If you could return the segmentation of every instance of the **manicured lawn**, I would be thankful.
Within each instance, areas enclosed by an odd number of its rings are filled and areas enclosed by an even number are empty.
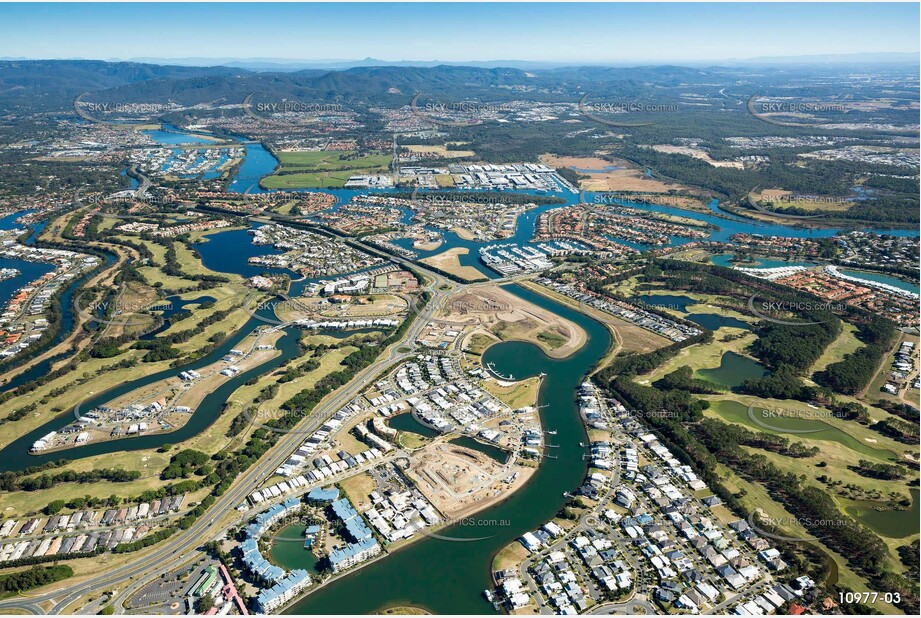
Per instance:
[[[850,323],[844,322],[842,324],[843,328],[841,334],[828,346],[812,368],[812,373],[824,370],[828,365],[842,360],[845,355],[855,351],[863,345],[855,336],[856,327]]]
[[[382,173],[386,172],[392,159],[391,154],[369,154],[356,156],[354,151],[300,151],[277,153],[284,172],[298,172],[290,174],[276,174],[263,179],[260,183],[267,189],[318,188],[338,188],[343,186],[350,176],[357,174]]]
[[[278,175],[274,175],[264,178],[260,183],[267,189],[317,188],[341,188],[354,172],[354,170],[342,170],[331,172],[318,172]]]

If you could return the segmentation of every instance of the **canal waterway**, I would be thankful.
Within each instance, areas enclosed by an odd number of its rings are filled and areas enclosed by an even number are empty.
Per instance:
[[[509,452],[494,445],[488,444],[468,436],[461,436],[450,441],[450,443],[483,453],[499,463],[504,465],[508,460],[510,456]]]
[[[641,210],[680,216],[717,227],[711,231],[709,240],[726,242],[735,233],[745,233],[784,236],[798,238],[823,238],[835,236],[841,228],[814,228],[761,223],[745,218],[728,215],[719,210],[718,202],[714,199],[709,205],[710,213],[694,212],[667,206],[644,203],[623,202],[623,205]],[[417,251],[420,258],[430,257],[448,249],[460,247],[468,249],[468,254],[458,257],[461,265],[474,267],[488,277],[497,278],[497,274],[485,267],[479,260],[479,248],[506,243],[524,244],[533,239],[537,217],[544,211],[566,205],[576,204],[583,200],[590,204],[604,201],[604,194],[589,192],[578,194],[568,192],[544,193],[539,195],[550,195],[562,198],[565,204],[543,204],[519,217],[516,233],[510,238],[500,241],[478,242],[461,239],[454,232],[439,230],[445,238],[445,244],[433,251]],[[270,193],[258,186],[259,180],[273,173],[279,162],[262,144],[239,137],[233,137],[246,147],[246,158],[229,184],[230,192]],[[168,145],[174,145],[180,130],[168,126],[166,131],[154,131],[149,134],[155,140]],[[321,189],[336,196],[340,204],[348,202],[353,196],[369,192],[338,189]],[[918,229],[865,229],[871,232],[901,236],[918,236]],[[689,239],[672,237],[669,244],[673,246],[688,243]],[[411,248],[412,240],[403,239],[393,243],[405,248]],[[652,247],[617,240],[641,250]],[[374,193],[395,192],[399,189],[374,189]],[[199,138],[189,134],[190,143]],[[404,220],[408,221],[410,214],[406,213]],[[320,191],[306,188],[305,192]],[[538,195],[534,191],[521,192]]]
[[[213,423],[221,413],[225,403],[237,389],[251,379],[271,371],[297,355],[299,351],[297,343],[299,335],[297,329],[291,328],[277,341],[276,347],[282,354],[258,366],[238,374],[209,393],[195,409],[185,425],[173,431],[117,440],[89,443],[79,447],[39,454],[32,454],[28,451],[34,442],[51,431],[57,431],[75,419],[74,408],[56,416],[8,445],[0,451],[0,471],[20,470],[60,459],[74,460],[101,454],[155,448],[168,443],[177,443],[194,437]],[[217,362],[258,327],[265,325],[264,320],[272,316],[265,315],[261,318],[252,316],[235,337],[229,337],[227,341],[200,359],[178,368],[168,368],[119,385],[83,401],[80,405],[80,411],[86,412],[139,388],[167,378],[176,376],[182,371],[197,370]]]
[[[508,286],[510,292],[579,325],[589,335],[585,345],[566,359],[552,359],[534,344],[516,341],[498,343],[485,350],[483,362],[493,364],[498,372],[525,378],[545,373],[539,392],[540,416],[546,430],[557,431],[550,439],[559,448],[550,448],[531,481],[503,502],[478,513],[475,518],[484,525],[456,525],[439,531],[439,535],[462,539],[489,538],[468,542],[446,541],[430,537],[422,538],[388,557],[324,586],[287,610],[289,614],[370,613],[395,605],[413,605],[437,613],[493,614],[495,610],[477,591],[492,587],[490,574],[493,555],[526,531],[535,529],[553,517],[565,504],[564,492],[572,491],[580,485],[587,470],[580,444],[587,439],[576,405],[576,390],[588,372],[605,354],[611,343],[609,331],[594,319],[519,286]]]
[[[60,296],[61,322],[57,331],[51,339],[41,347],[39,354],[58,345],[72,333],[76,320],[76,313],[74,307],[74,297],[84,282],[102,269],[108,268],[115,260],[114,254],[106,253],[103,260],[104,264],[68,283]],[[0,258],[0,268],[16,268],[21,274],[0,283],[0,306],[4,306],[19,288],[54,270],[54,264]],[[7,392],[50,372],[54,363],[68,356],[68,352],[64,351],[36,363],[27,370],[19,374],[0,385],[0,392]],[[28,210],[10,214],[0,218],[0,230],[18,229],[23,227],[15,223],[16,219],[34,211]],[[31,231],[25,241],[25,245],[34,245],[37,237],[48,223],[43,221],[25,227]],[[32,357],[36,356],[33,350]]]

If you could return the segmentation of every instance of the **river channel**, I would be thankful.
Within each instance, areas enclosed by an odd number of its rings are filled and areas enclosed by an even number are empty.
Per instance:
[[[8,445],[0,451],[0,471],[14,471],[62,459],[74,460],[101,454],[155,448],[167,443],[174,444],[194,437],[213,423],[221,413],[225,403],[235,391],[252,378],[262,375],[278,367],[298,354],[298,329],[289,327],[275,345],[281,354],[258,366],[238,374],[209,393],[197,407],[183,426],[173,431],[102,442],[92,442],[82,446],[41,454],[30,454],[29,450],[34,442],[51,431],[60,429],[74,419],[74,408],[56,416]],[[183,370],[196,370],[216,362],[226,355],[259,326],[266,326],[265,320],[273,316],[251,317],[236,336],[232,336],[210,353],[193,362],[178,368],[168,368],[116,386],[84,401],[79,406],[81,411],[86,412],[134,390],[164,379],[176,376]]]
[[[683,217],[715,226],[707,240],[726,242],[733,234],[740,233],[771,235],[799,238],[821,238],[832,237],[842,230],[838,228],[814,228],[760,223],[753,220],[729,215],[720,210],[717,200],[709,203],[710,213],[695,212],[672,207],[645,203],[618,202],[627,207]],[[537,219],[542,212],[565,205],[572,205],[583,201],[590,204],[606,203],[605,195],[591,192],[575,193],[561,191],[554,193],[539,193],[540,197],[550,195],[564,199],[564,204],[542,204],[519,217],[515,235],[501,241],[479,242],[461,239],[454,232],[441,230],[445,241],[441,247],[432,251],[417,251],[419,258],[425,258],[455,247],[467,248],[469,252],[458,257],[461,265],[474,267],[489,278],[497,278],[497,274],[485,267],[479,260],[479,248],[506,243],[526,244],[533,238]],[[260,188],[258,184],[261,179],[273,173],[280,163],[261,143],[236,136],[232,138],[245,146],[246,156],[229,184],[228,191],[238,193],[267,193],[272,191]],[[166,125],[165,131],[152,131],[147,133],[153,140],[169,146],[181,143],[181,130]],[[304,192],[321,191],[335,195],[339,204],[349,202],[351,198],[369,192],[341,189],[305,189]],[[871,229],[859,228],[869,232],[899,236],[918,236],[918,229]],[[691,239],[670,237],[669,246],[689,243]],[[653,248],[645,245],[616,240],[640,250]],[[403,239],[393,243],[411,249],[412,239]],[[198,136],[186,134],[188,143],[197,143],[202,139]],[[373,189],[373,193],[397,192],[401,189]],[[403,221],[408,224],[412,213],[407,211]],[[538,195],[534,190],[519,192]]]
[[[491,363],[499,373],[524,378],[546,373],[539,392],[540,416],[547,434],[546,456],[530,482],[506,500],[474,516],[477,525],[456,525],[438,532],[461,540],[452,542],[426,537],[385,558],[322,587],[288,609],[290,614],[365,614],[396,605],[413,605],[438,613],[486,614],[496,611],[476,591],[492,587],[490,568],[495,553],[524,533],[550,520],[566,501],[563,494],[580,486],[587,467],[582,458],[586,434],[576,406],[576,390],[588,372],[604,356],[612,341],[609,331],[595,319],[519,286],[508,286],[510,292],[581,326],[589,335],[583,347],[565,359],[551,359],[532,343],[513,341],[495,344],[483,354],[483,363]],[[184,426],[173,432],[93,444],[44,455],[29,455],[30,444],[50,431],[59,429],[73,418],[70,409],[0,450],[0,471],[17,470],[62,458],[74,459],[111,452],[154,448],[166,443],[177,443],[197,435],[217,419],[227,399],[241,384],[278,366],[297,354],[297,334],[289,329],[276,345],[282,355],[238,375],[208,394]],[[630,207],[687,217],[720,227],[712,232],[710,240],[725,241],[738,232],[806,238],[831,237],[838,229],[815,229],[761,224],[740,218],[720,216],[714,202],[712,214],[691,212],[664,206],[627,203]],[[255,316],[237,333],[207,356],[183,367],[170,368],[118,386],[81,403],[86,411],[132,390],[186,370],[199,368],[217,361],[262,323]],[[246,146],[246,159],[231,182],[230,191],[263,190],[252,186],[278,166],[274,157],[259,143],[240,140]],[[467,247],[471,253],[461,258],[461,264],[474,266],[493,279],[498,276],[479,263],[478,249],[493,244],[464,241],[451,232],[444,232],[445,243],[435,252],[419,252],[422,258],[455,247]],[[228,239],[232,245],[251,245],[245,232],[233,231],[211,235],[208,242],[197,247],[209,265]],[[538,214],[561,205],[551,203],[531,210],[521,217],[514,237],[501,242],[527,243],[533,237]],[[309,558],[292,551],[288,568],[313,566]],[[917,230],[868,230],[902,236],[917,236]],[[570,193],[557,193],[569,204],[579,203],[580,197]],[[221,271],[243,271],[242,263],[227,267],[225,252]],[[335,191],[342,203],[357,192]],[[72,319],[70,301],[64,313]],[[593,202],[593,194],[585,194],[585,202]],[[672,238],[672,245],[688,241]]]
[[[564,492],[573,490],[580,485],[587,470],[580,442],[587,440],[576,402],[576,390],[588,372],[604,356],[612,341],[608,330],[594,319],[524,288],[514,285],[506,287],[508,291],[579,325],[588,335],[585,345],[566,359],[551,359],[534,344],[517,341],[498,343],[487,349],[483,356],[483,363],[493,363],[498,372],[525,378],[545,373],[539,392],[540,415],[545,430],[557,433],[546,436],[546,456],[531,481],[506,500],[473,516],[476,525],[456,525],[439,531],[439,535],[463,539],[487,538],[482,540],[446,541],[431,537],[422,538],[390,556],[324,586],[287,610],[291,614],[365,614],[396,605],[410,605],[445,614],[495,614],[494,608],[477,592],[492,587],[490,574],[493,555],[525,532],[536,528],[552,518],[565,502]],[[313,559],[303,550],[302,564],[296,551],[288,554],[285,566],[291,568],[309,568]]]

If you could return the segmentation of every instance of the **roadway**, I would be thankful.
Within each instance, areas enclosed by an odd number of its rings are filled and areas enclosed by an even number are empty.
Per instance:
[[[387,354],[358,373],[349,383],[320,403],[306,420],[293,431],[284,434],[259,462],[241,474],[229,490],[219,497],[213,506],[189,528],[178,532],[162,542],[155,545],[151,551],[115,570],[92,577],[80,583],[52,592],[33,596],[0,600],[0,611],[15,609],[34,614],[47,613],[41,605],[52,603],[51,613],[61,612],[85,595],[103,590],[118,590],[125,582],[139,578],[153,571],[157,574],[172,570],[198,553],[197,547],[203,542],[221,536],[226,529],[222,521],[278,468],[300,444],[306,435],[317,429],[330,417],[352,400],[374,377],[387,368],[412,356],[415,352],[398,352],[401,347],[408,346],[414,350],[414,343],[428,322],[455,288],[440,275],[426,272],[431,281],[424,289],[432,294],[430,301],[409,327],[401,340],[391,345]],[[117,605],[123,595],[116,594],[113,598]]]
[[[303,424],[284,434],[261,460],[240,475],[237,480],[215,503],[208,511],[188,528],[153,546],[151,550],[115,570],[91,577],[79,583],[46,593],[0,600],[0,612],[11,609],[37,614],[49,613],[41,606],[51,604],[50,613],[61,613],[83,596],[105,590],[114,590],[113,601],[118,611],[130,588],[143,581],[145,577],[171,571],[197,555],[199,546],[205,541],[223,536],[227,528],[224,519],[255,489],[271,476],[309,434],[317,429],[330,417],[352,400],[369,383],[384,370],[415,355],[415,342],[427,324],[442,307],[447,298],[468,285],[449,282],[445,277],[401,257],[385,254],[386,258],[416,272],[422,271],[430,281],[423,289],[431,294],[429,302],[417,316],[400,341],[391,345],[387,353],[360,372],[347,384],[319,404]],[[485,283],[494,284],[513,281],[521,277],[505,277]],[[359,241],[352,241],[371,253],[383,253]],[[404,347],[410,348],[409,352],[399,352]]]

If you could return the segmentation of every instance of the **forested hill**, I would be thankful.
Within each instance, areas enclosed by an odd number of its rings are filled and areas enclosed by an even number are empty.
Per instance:
[[[292,72],[260,72],[229,66],[199,67],[85,60],[0,61],[0,106],[39,109],[67,108],[76,96],[89,90],[109,102],[172,101],[184,106],[217,101],[240,101],[252,92],[269,92],[276,96],[308,99],[313,101],[336,100],[388,105],[397,98],[402,102],[417,93],[442,96],[454,100],[474,99],[505,100],[524,98],[536,101],[570,101],[584,93],[677,99],[688,94],[703,95],[725,105],[736,106],[753,93],[784,82],[786,94],[798,94],[805,83],[812,94],[820,94],[836,82],[834,75],[848,75],[848,66],[818,68],[798,67],[748,69],[722,66],[695,68],[671,65],[626,67],[577,66],[527,71],[513,68],[488,68],[449,65],[427,66],[362,66],[343,70],[309,69]],[[915,100],[915,90],[894,88],[890,95],[897,99]],[[809,79],[818,75],[824,80]],[[791,89],[790,80],[797,84]]]
[[[102,90],[152,80],[180,80],[210,76],[235,77],[251,73],[243,69],[224,67],[197,67],[158,65],[129,62],[109,62],[90,60],[49,60],[15,61],[0,61],[0,103],[28,106],[35,109],[47,109],[69,104],[75,97],[84,92]]]

